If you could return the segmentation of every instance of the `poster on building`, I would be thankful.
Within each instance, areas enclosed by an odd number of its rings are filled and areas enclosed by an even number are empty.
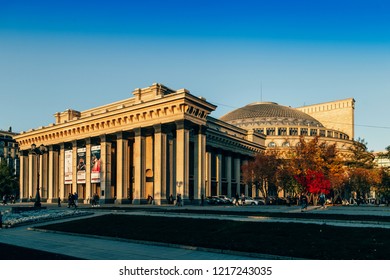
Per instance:
[[[101,149],[100,145],[98,146],[92,146],[91,149],[91,183],[100,183],[100,179],[101,163]]]
[[[73,175],[72,168],[72,150],[65,150],[65,161],[64,165],[65,171],[65,184],[72,184],[72,179]]]
[[[77,151],[77,182],[78,184],[82,184],[86,183],[86,148],[78,148]]]

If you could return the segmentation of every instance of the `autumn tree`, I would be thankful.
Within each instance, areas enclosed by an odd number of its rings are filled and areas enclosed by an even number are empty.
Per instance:
[[[280,159],[275,151],[271,150],[272,151],[262,152],[258,153],[252,161],[250,161],[242,167],[242,173],[244,182],[251,185],[255,185],[257,189],[261,192],[262,195],[266,200],[269,196],[269,190],[271,185],[276,185],[276,176],[278,168],[280,164]]]
[[[298,183],[298,192],[309,192],[312,196],[313,201],[316,202],[318,194],[322,192],[329,193],[331,189],[338,189],[342,187],[344,180],[344,175],[345,171],[343,168],[342,160],[340,157],[335,144],[330,145],[324,142],[320,142],[318,137],[315,137],[307,142],[302,136],[297,146],[290,149],[289,162],[291,174]]]

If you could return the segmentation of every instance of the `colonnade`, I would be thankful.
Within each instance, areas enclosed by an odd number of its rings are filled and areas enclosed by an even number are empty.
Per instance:
[[[55,202],[59,196],[65,202],[69,193],[78,192],[79,202],[88,203],[96,193],[103,203],[134,204],[146,203],[148,197],[152,196],[156,205],[167,203],[170,195],[174,197],[180,193],[185,203],[199,203],[201,196],[224,195],[231,197],[238,193],[252,194],[252,190],[241,183],[241,165],[246,161],[246,156],[231,149],[224,149],[207,143],[207,127],[185,120],[181,120],[167,124],[157,124],[147,127],[141,127],[126,131],[120,131],[108,134],[93,136],[68,142],[45,145],[48,151],[40,155],[26,149],[20,152],[20,197],[24,200],[34,198],[38,187],[43,201]],[[99,163],[99,170],[94,170],[97,159]]]

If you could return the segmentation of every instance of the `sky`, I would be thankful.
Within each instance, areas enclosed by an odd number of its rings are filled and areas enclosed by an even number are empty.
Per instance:
[[[212,116],[218,118],[230,111],[257,101],[272,101],[282,105],[295,107],[349,98],[355,98],[355,139],[361,138],[367,142],[369,150],[380,151],[390,145],[390,123],[389,119],[390,85],[390,0],[322,0],[312,1],[262,0],[214,1],[198,0],[88,1],[48,1],[0,0],[0,129],[18,132],[54,123],[54,114],[70,108],[81,111],[131,97],[134,88],[143,88],[157,82],[174,89],[186,88],[196,96],[202,96],[218,107]]]

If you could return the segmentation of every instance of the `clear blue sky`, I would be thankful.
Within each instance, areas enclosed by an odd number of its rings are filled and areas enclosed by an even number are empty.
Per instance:
[[[390,1],[370,0],[267,1],[261,0],[211,1],[200,0],[162,1],[22,1],[0,0],[0,130],[12,126],[16,132],[54,123],[53,113],[72,108],[80,111],[131,97],[132,90],[158,82],[174,89],[187,88],[195,95],[204,97],[219,107],[212,116],[219,117],[232,110],[255,101],[273,101],[283,105],[295,107],[353,97],[356,101],[355,119],[356,123],[356,137],[365,138],[370,150],[382,150],[390,144],[390,127],[389,114],[390,90]]]

